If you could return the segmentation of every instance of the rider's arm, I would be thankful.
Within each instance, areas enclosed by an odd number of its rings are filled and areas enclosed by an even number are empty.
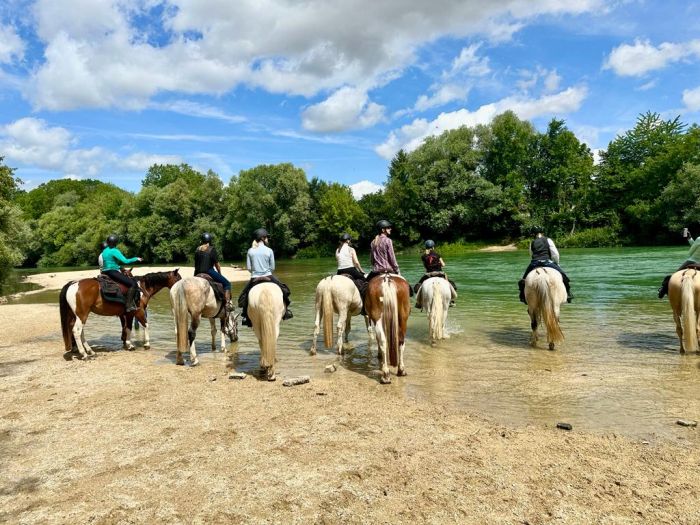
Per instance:
[[[117,249],[114,249],[113,252],[115,259],[122,264],[131,264],[139,261],[139,257],[125,258],[121,251]]]
[[[247,252],[246,266],[247,270],[252,273],[252,264],[251,260],[250,251]]]
[[[548,238],[548,243],[552,261],[559,265],[560,255],[557,249],[552,240]]]
[[[444,268],[446,265],[443,259],[440,256],[440,262],[441,268]]]
[[[363,273],[365,273],[357,257],[356,252],[352,247],[351,249],[351,254],[352,258],[353,266],[359,270]]]
[[[397,274],[400,273],[399,267],[394,254],[393,245],[391,239],[387,238],[388,258],[388,262],[389,262],[392,268]]]
[[[270,251],[269,260],[270,267],[270,271],[273,272],[274,272],[275,268],[275,262],[274,253],[271,249]]]
[[[700,257],[700,237],[698,237],[693,241],[692,239],[688,239],[691,241],[691,247],[688,255],[688,259],[698,260]]]

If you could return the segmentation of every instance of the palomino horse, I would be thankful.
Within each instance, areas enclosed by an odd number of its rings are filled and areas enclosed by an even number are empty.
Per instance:
[[[446,324],[451,294],[451,287],[447,279],[440,277],[432,277],[425,280],[421,286],[418,293],[417,300],[427,311],[431,344],[435,344],[438,340],[450,338],[446,331]]]
[[[135,350],[134,346],[130,340],[130,335],[133,318],[136,317],[144,327],[145,337],[144,348],[150,348],[150,342],[147,321],[145,317],[145,309],[151,297],[165,287],[170,288],[181,279],[178,269],[168,272],[153,272],[137,278],[141,293],[140,305],[137,311],[127,313],[125,305],[117,302],[106,302],[102,299],[98,280],[94,278],[84,279],[67,283],[61,291],[59,298],[60,313],[62,330],[66,352],[71,352],[74,343],[83,358],[95,354],[85,339],[83,328],[90,312],[105,316],[117,316],[121,319],[123,332],[122,339],[124,348],[128,350]]]
[[[220,319],[221,337],[221,351],[226,351],[226,334],[232,343],[237,341],[237,316],[225,309],[223,301],[217,299],[208,280],[195,276],[185,278],[171,288],[170,293],[171,303],[175,320],[177,342],[176,365],[184,365],[183,354],[189,346],[190,358],[190,366],[195,366],[199,364],[195,346],[196,332],[202,317],[210,319],[212,352],[216,352],[216,319]],[[188,317],[191,321],[188,329]]]
[[[404,361],[405,337],[408,317],[410,313],[411,307],[409,299],[410,291],[408,282],[399,275],[391,274],[374,277],[369,283],[365,298],[365,309],[374,326],[381,365],[381,372],[380,383],[386,384],[391,382],[389,365],[398,367],[397,376],[406,376]]]
[[[699,352],[698,339],[700,335],[700,271],[694,267],[674,272],[669,282],[669,298],[673,311],[673,315],[676,326],[676,331],[680,341],[680,352],[691,351]]]
[[[331,348],[333,344],[333,318],[334,312],[338,314],[337,331],[338,329],[337,353],[342,356],[344,344],[348,342],[348,335],[351,328],[351,317],[360,314],[362,307],[362,299],[358,290],[352,279],[342,275],[334,275],[325,278],[320,281],[316,288],[315,301],[316,314],[312,344],[310,354],[314,356],[317,352],[317,338],[321,328],[321,321],[323,321],[324,343],[326,348]],[[369,320],[365,317],[366,326],[369,332]]]
[[[566,301],[567,295],[560,272],[555,269],[547,267],[539,267],[529,273],[525,281],[525,295],[528,307],[528,313],[530,317],[532,332],[530,342],[531,346],[536,346],[538,339],[537,333],[538,323],[543,322],[546,328],[549,350],[555,350],[555,344],[563,343],[564,338],[559,322],[560,305]]]
[[[276,377],[275,369],[277,340],[279,336],[279,328],[285,309],[282,292],[279,286],[273,283],[260,283],[251,289],[248,296],[248,308],[247,312],[257,338],[261,352],[260,357],[260,367],[268,381],[274,381]]]

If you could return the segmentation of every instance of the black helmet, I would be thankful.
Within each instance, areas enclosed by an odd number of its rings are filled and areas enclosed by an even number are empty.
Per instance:
[[[202,242],[206,244],[208,243],[210,244],[212,240],[212,237],[210,233],[206,232],[202,234],[201,238]]]
[[[352,239],[351,235],[348,233],[343,233],[340,238],[341,241],[348,241]]]
[[[533,234],[544,233],[544,229],[543,226],[539,225],[534,225],[532,228]]]
[[[253,235],[256,241],[259,241],[266,237],[269,237],[267,230],[263,228],[258,228],[253,234]]]
[[[379,220],[376,225],[377,229],[381,232],[381,230],[386,228],[390,228],[393,226],[392,225],[389,221],[385,220]]]
[[[112,235],[109,235],[106,242],[108,247],[116,247],[116,246],[118,242],[118,237],[114,234],[110,234]]]
[[[435,247],[435,242],[432,240],[426,240],[424,244],[425,248],[427,249],[431,249]]]

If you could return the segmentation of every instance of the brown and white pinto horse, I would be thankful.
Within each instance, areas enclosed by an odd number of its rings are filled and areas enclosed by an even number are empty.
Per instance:
[[[680,341],[680,352],[699,352],[698,340],[700,336],[700,270],[693,268],[689,268],[674,272],[669,282],[669,298],[673,311],[673,315],[676,326],[676,331]]]
[[[149,273],[141,277],[136,277],[141,291],[141,298],[139,308],[133,312],[126,312],[126,306],[120,303],[103,301],[98,280],[94,278],[84,279],[67,283],[62,289],[59,297],[60,317],[65,348],[65,352],[72,352],[74,343],[83,359],[95,354],[85,339],[83,329],[90,312],[104,316],[118,316],[122,321],[122,335],[123,347],[128,350],[135,350],[134,346],[130,340],[130,335],[133,318],[136,317],[144,327],[145,337],[144,348],[150,348],[150,342],[148,332],[148,325],[145,315],[145,309],[150,298],[164,287],[169,288],[181,279],[178,269],[168,272],[157,272]]]
[[[398,367],[397,375],[402,376],[406,375],[404,360],[405,338],[408,318],[411,310],[409,284],[403,277],[393,274],[386,274],[373,278],[369,283],[365,298],[365,310],[374,327],[377,342],[382,374],[379,381],[383,384],[391,383],[389,365]]]

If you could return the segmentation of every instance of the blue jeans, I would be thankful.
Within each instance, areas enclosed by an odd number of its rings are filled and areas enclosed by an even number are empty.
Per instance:
[[[206,273],[210,276],[216,281],[223,285],[224,290],[231,290],[231,284],[229,280],[219,273],[213,268],[210,268]]]

